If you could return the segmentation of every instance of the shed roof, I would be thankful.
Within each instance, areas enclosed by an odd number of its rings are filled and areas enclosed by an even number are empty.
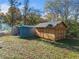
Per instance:
[[[47,27],[48,25],[52,25],[52,27],[54,27],[63,22],[64,23],[63,21],[59,21],[51,20],[51,21],[43,23],[41,23],[35,26],[36,27]]]
[[[21,27],[36,27],[32,25],[24,25],[22,26],[18,26]]]

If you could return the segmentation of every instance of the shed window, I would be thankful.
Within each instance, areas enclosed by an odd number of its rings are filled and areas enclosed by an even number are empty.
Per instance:
[[[52,24],[48,24],[47,28],[50,28],[54,26]]]

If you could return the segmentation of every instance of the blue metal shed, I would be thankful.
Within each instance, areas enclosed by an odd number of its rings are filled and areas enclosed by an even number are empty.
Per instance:
[[[34,37],[34,30],[33,32],[34,26],[31,26],[28,25],[24,26],[20,26],[19,29],[20,35],[19,33],[20,37],[27,38]]]

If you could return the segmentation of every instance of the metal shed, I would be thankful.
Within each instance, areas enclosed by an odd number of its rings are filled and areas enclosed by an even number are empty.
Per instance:
[[[35,37],[34,36],[34,26],[24,25],[26,26],[20,26],[19,29],[19,33],[20,37],[25,38]]]

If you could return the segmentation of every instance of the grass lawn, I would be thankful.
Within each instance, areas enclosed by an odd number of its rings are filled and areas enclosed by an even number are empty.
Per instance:
[[[11,36],[3,36],[5,37],[0,37],[0,59],[79,59],[79,41],[77,40],[65,40],[59,41],[52,43],[45,42],[37,39],[30,40],[26,39],[20,39],[19,37]]]

